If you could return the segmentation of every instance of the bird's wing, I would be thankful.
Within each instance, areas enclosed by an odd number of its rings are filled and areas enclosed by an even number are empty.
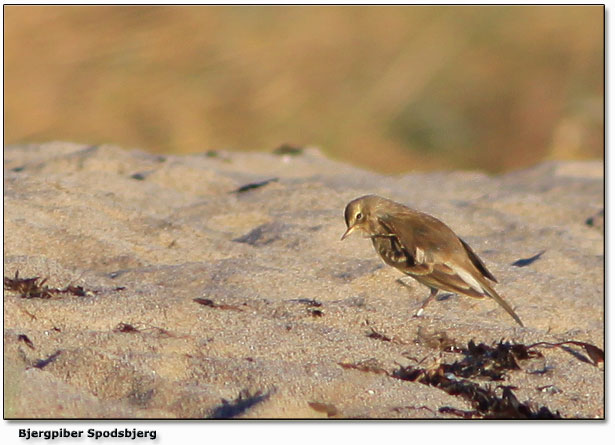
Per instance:
[[[444,223],[428,215],[416,212],[412,214],[399,213],[386,215],[378,219],[390,236],[395,237],[407,259],[406,264],[399,268],[429,286],[478,298],[486,296],[483,284],[472,274],[471,269],[474,262],[472,256],[487,270],[470,248],[471,255],[467,252],[466,245]],[[481,269],[477,268],[482,274]]]
[[[467,243],[462,239],[458,238],[461,243],[466,251],[470,259],[473,264],[479,271],[484,276],[492,281],[497,283],[498,281],[488,269],[481,259],[477,256]]]
[[[491,297],[507,311],[520,326],[524,325],[512,308],[491,286],[485,278],[498,282],[480,259],[467,244],[442,222],[428,215],[419,212],[411,214],[400,214],[388,215],[378,219],[389,235],[393,237],[399,245],[401,250],[407,257],[407,267],[398,267],[419,281],[428,286],[466,295],[475,298]]]

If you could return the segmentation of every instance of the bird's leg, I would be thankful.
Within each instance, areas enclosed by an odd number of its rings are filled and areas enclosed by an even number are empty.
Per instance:
[[[431,288],[430,294],[428,298],[424,300],[424,301],[418,311],[416,312],[415,317],[419,317],[423,314],[424,310],[427,306],[435,297],[438,292],[438,288]]]

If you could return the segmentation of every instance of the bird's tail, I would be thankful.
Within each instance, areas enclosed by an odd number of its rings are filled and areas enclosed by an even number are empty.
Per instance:
[[[521,326],[524,327],[524,325],[518,316],[511,307],[503,298],[499,296],[496,291],[489,286],[483,286],[483,288],[488,295],[492,298],[509,313],[514,320]]]

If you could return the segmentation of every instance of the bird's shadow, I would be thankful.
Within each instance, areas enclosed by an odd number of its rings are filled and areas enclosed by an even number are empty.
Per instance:
[[[511,264],[512,265],[518,267],[524,267],[529,265],[538,260],[546,251],[547,250],[544,250],[531,257],[527,258],[523,258],[516,261]]]
[[[242,414],[253,406],[265,401],[270,397],[273,391],[266,392],[258,391],[254,394],[247,390],[242,390],[237,398],[229,402],[226,399],[222,399],[222,404],[214,408],[207,418],[213,419],[227,419],[234,418]]]
[[[453,293],[447,292],[449,293],[443,293],[439,295],[436,296],[435,300],[438,301],[446,301],[456,295]]]

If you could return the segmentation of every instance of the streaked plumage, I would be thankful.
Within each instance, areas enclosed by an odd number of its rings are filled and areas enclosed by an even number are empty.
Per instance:
[[[498,295],[489,281],[498,282],[474,251],[446,225],[438,219],[395,202],[375,195],[369,195],[352,200],[345,208],[345,220],[348,228],[342,237],[342,240],[356,230],[361,230],[371,239],[374,247],[386,264],[394,267],[430,288],[431,292],[416,315],[419,315],[440,289],[477,298],[490,297],[500,304],[515,320],[520,326],[524,325],[509,304]]]

